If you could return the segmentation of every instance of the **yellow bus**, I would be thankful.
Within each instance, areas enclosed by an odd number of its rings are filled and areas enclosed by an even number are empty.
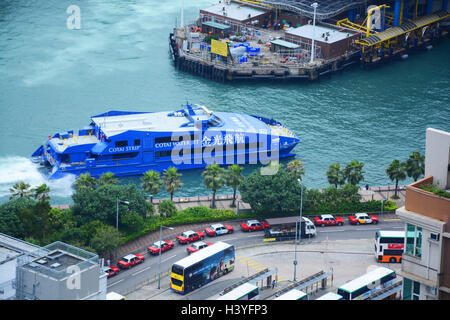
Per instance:
[[[223,242],[217,242],[184,258],[173,264],[171,272],[170,288],[174,291],[181,294],[185,294],[194,290],[230,272],[234,269],[235,254],[235,250],[234,246]]]

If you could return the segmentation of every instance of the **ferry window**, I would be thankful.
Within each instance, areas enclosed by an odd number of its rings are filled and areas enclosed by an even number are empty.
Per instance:
[[[159,151],[161,152],[156,152],[155,154],[157,158],[162,157],[166,157],[171,155],[171,151]]]
[[[115,147],[124,147],[128,146],[128,141],[126,140],[124,141],[116,141],[115,143]]]
[[[140,139],[136,139],[135,141],[134,139],[134,145],[136,146],[140,146],[141,142],[141,140]]]
[[[159,137],[155,138],[155,143],[167,143],[172,141],[170,136],[166,136],[168,137]]]
[[[138,152],[133,152],[135,153],[128,153],[114,154],[113,156],[113,160],[114,160],[131,159],[136,157],[138,154]]]

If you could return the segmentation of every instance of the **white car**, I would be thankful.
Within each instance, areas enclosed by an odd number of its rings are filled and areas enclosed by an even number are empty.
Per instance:
[[[205,229],[205,233],[209,236],[214,236],[226,234],[231,233],[233,233],[234,229],[231,225],[225,225],[218,223],[220,224],[213,224],[209,227]]]

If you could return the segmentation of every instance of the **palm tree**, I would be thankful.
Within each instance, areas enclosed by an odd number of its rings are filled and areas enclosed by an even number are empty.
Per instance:
[[[110,172],[105,172],[107,173],[102,174],[98,180],[97,183],[99,185],[115,185],[119,183],[119,180],[115,177],[114,173]]]
[[[226,175],[225,177],[226,185],[233,188],[233,200],[231,206],[231,207],[235,207],[236,193],[238,187],[242,182],[244,178],[243,174],[242,176],[243,167],[241,167],[237,164],[233,164],[233,165],[229,167],[225,174]]]
[[[160,191],[163,181],[161,180],[160,173],[156,171],[152,170],[151,170],[144,173],[143,177],[141,177],[141,181],[142,181],[141,185],[144,191],[150,194],[150,201],[152,204],[153,196],[160,192]]]
[[[205,177],[203,181],[207,188],[211,189],[212,191],[212,199],[211,208],[215,208],[215,196],[216,192],[224,186],[225,182],[225,169],[221,167],[216,163],[210,164],[212,165],[207,166],[205,170],[201,175]]]
[[[402,180],[406,179],[406,164],[403,162],[398,161],[400,160],[393,160],[393,161],[388,167],[386,170],[386,173],[389,177],[391,181],[395,181],[395,193],[393,197],[394,199],[398,199],[397,192],[398,186],[398,182]]]
[[[364,163],[353,160],[344,168],[343,173],[344,179],[349,183],[353,185],[357,185],[360,182],[364,180],[363,174],[366,172],[362,170]]]
[[[413,152],[409,157],[409,158],[406,162],[406,172],[408,176],[408,177],[412,177],[415,181],[422,175],[424,175],[425,171],[425,156],[423,156],[418,152]]]
[[[36,200],[44,202],[44,201],[48,201],[50,198],[49,194],[50,192],[50,188],[45,184],[43,184],[34,189],[34,197]]]
[[[340,168],[340,164],[338,163],[334,163],[328,167],[328,169],[326,173],[327,177],[329,183],[333,185],[334,185],[336,189],[338,185],[341,186],[345,183],[345,179],[344,178],[343,173]]]
[[[171,201],[173,201],[173,195],[175,191],[179,190],[182,186],[183,184],[180,179],[181,175],[177,170],[175,167],[169,167],[168,169],[163,172],[163,179],[165,187],[166,190],[170,193],[171,197]]]
[[[12,199],[21,198],[28,198],[32,197],[33,193],[32,189],[30,189],[30,184],[29,184],[22,181],[14,184],[12,188],[9,189],[10,193],[11,193],[10,200]]]
[[[90,188],[94,187],[97,183],[97,179],[91,176],[90,173],[85,173],[87,174],[80,174],[80,175],[74,183],[74,185],[75,189],[88,188]]]
[[[302,175],[306,174],[305,173],[305,170],[302,162],[296,159],[297,160],[290,161],[288,164],[286,171],[292,174],[296,177],[296,179],[302,180]]]

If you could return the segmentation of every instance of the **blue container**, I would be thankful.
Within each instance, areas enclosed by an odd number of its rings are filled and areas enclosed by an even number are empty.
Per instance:
[[[211,52],[211,45],[208,45],[208,51]]]
[[[205,43],[203,42],[202,41],[200,45],[201,49],[204,49],[205,47]]]

